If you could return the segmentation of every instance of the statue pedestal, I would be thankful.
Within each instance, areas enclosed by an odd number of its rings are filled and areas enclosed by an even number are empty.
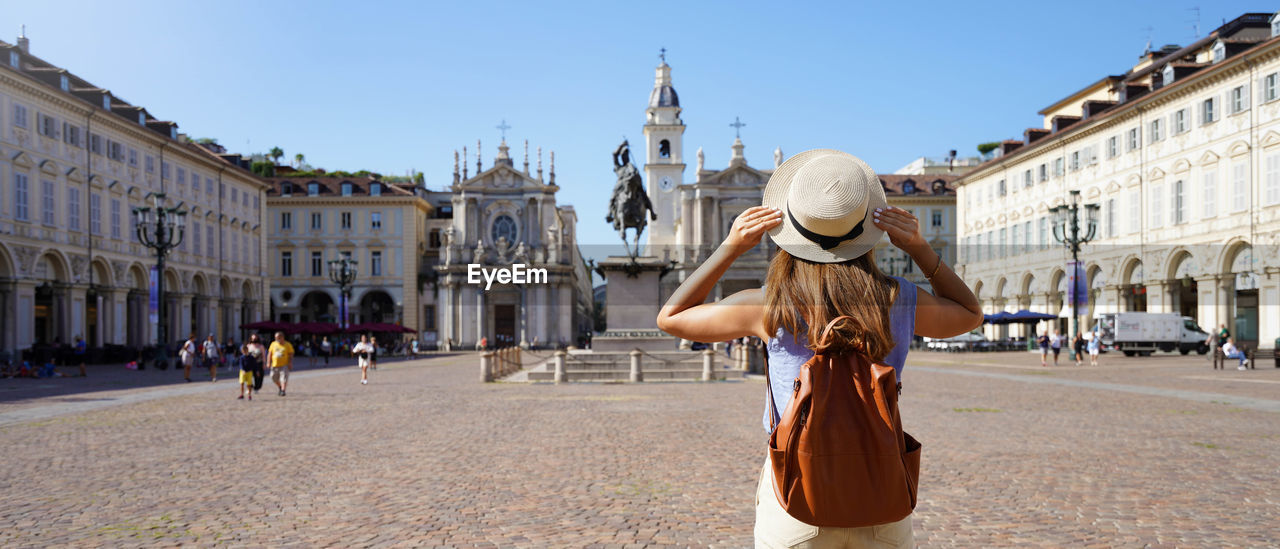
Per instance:
[[[670,267],[669,263],[657,257],[639,257],[611,256],[597,264],[597,268],[607,279],[606,323],[608,328],[604,333],[593,336],[591,349],[595,352],[613,352],[637,349],[648,351],[671,351],[676,349],[678,340],[657,328],[656,319],[660,307],[659,280]]]

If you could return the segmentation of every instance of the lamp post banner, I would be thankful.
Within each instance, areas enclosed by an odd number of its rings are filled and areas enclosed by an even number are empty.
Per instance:
[[[149,323],[154,326],[159,324],[158,314],[159,312],[159,274],[156,266],[152,266],[149,271]]]
[[[1087,281],[1083,263],[1071,261],[1067,263],[1068,289],[1068,303],[1077,307],[1087,307],[1088,303],[1088,294]]]

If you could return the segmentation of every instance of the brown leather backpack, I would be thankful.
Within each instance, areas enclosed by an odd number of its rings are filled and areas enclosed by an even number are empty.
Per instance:
[[[801,367],[789,405],[774,426],[777,415],[772,389],[768,384],[771,430],[769,447],[775,494],[787,514],[810,525],[832,527],[861,527],[891,523],[907,517],[916,506],[921,444],[902,430],[897,402],[900,388],[894,367],[871,363],[866,357],[856,354],[833,356],[817,354]],[[825,327],[821,338],[824,343],[836,323],[845,317],[836,317]],[[768,379],[767,358],[764,367]]]

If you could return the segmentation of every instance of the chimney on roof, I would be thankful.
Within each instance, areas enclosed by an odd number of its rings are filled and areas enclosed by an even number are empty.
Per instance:
[[[22,24],[20,34],[17,39],[17,44],[20,49],[26,54],[30,54],[29,38],[25,34],[25,25]]]

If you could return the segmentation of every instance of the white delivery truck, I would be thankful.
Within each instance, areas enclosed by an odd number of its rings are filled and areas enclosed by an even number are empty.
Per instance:
[[[1177,351],[1185,355],[1193,350],[1201,354],[1208,353],[1209,347],[1206,342],[1208,334],[1201,329],[1192,318],[1172,313],[1123,312],[1096,314],[1094,330],[1101,334],[1101,345],[1104,350],[1118,350],[1129,356],[1147,356],[1157,350],[1167,352]]]

